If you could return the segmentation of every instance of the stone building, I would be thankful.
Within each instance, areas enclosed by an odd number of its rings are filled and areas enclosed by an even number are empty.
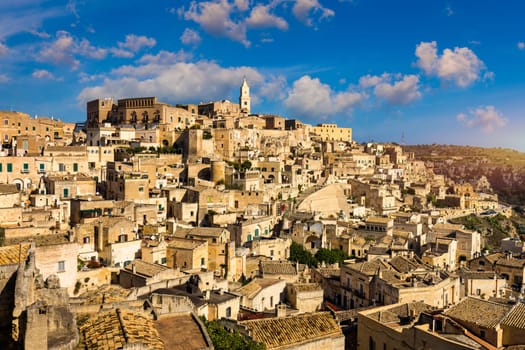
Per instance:
[[[285,299],[286,281],[272,278],[256,278],[247,284],[235,290],[235,294],[241,295],[241,306],[259,311],[272,310]]]
[[[120,270],[119,277],[119,282],[121,286],[125,288],[140,287],[153,284],[165,280],[176,278],[181,276],[180,271],[158,264],[145,262],[139,259],[136,259],[128,264],[122,269]]]
[[[208,254],[205,267],[211,271],[215,271],[222,276],[226,277],[228,271],[236,269],[231,265],[234,261],[233,257],[235,256],[235,243],[230,241],[230,233],[224,228],[198,227],[190,229],[179,229],[175,232],[175,236],[179,238],[184,238],[194,240],[199,240],[206,241]]]
[[[293,283],[291,284],[287,284],[286,293],[286,300],[291,304],[293,308],[297,309],[299,313],[314,312],[321,310],[322,305],[324,298],[324,292],[320,284],[312,283]]]
[[[411,257],[396,256],[389,261],[384,261],[379,258],[366,262],[344,264],[341,268],[341,291],[343,308],[352,308],[369,306],[377,303],[386,305],[403,302],[422,301],[432,306],[443,307],[456,303],[460,298],[460,279],[443,271],[435,271],[417,258]]]
[[[352,142],[352,128],[343,128],[339,127],[335,124],[318,124],[318,126],[312,127],[310,131],[313,137],[317,136],[320,140],[325,141],[337,141]]]
[[[498,348],[519,345],[523,346],[525,342],[525,308],[524,304],[520,303],[513,305],[494,302],[468,297],[463,300],[456,305],[445,311],[445,315],[457,322],[481,339]]]
[[[44,139],[47,144],[67,145],[71,143],[73,137],[74,123],[66,123],[54,118],[40,117],[36,117],[32,118],[26,114],[18,112],[14,112],[0,111],[0,137],[3,144],[10,143],[15,138],[22,135],[38,135]],[[26,149],[25,144],[19,144],[18,148]]]
[[[421,302],[409,302],[377,307],[358,312],[357,349],[382,349],[389,348],[402,350],[415,349],[447,349],[456,350],[491,349],[490,344],[470,333],[464,328],[438,311],[433,311],[431,307]]]
[[[182,238],[172,238],[167,245],[166,250],[166,265],[173,268],[178,268],[182,270],[199,270],[203,268],[208,268],[208,242],[204,240],[197,240]]]

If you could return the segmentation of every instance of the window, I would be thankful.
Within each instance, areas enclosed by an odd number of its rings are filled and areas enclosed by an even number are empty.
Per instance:
[[[64,198],[68,198],[69,196],[69,189],[67,188],[63,188],[63,196]]]
[[[57,272],[64,272],[65,270],[65,261],[61,260],[63,261],[58,261],[57,266]]]
[[[481,295],[481,289],[476,289],[476,295],[479,295],[477,296]]]
[[[368,349],[371,350],[376,350],[376,344],[374,339],[370,336],[369,339],[369,344]]]
[[[2,166],[3,168],[3,164],[1,163],[0,163],[0,171],[1,173],[3,171]]]
[[[22,172],[25,173],[29,173],[29,164],[27,163],[23,163],[23,167]]]
[[[226,316],[227,318],[231,317],[231,307],[227,307],[226,310]]]
[[[39,166],[39,172],[44,172],[45,170],[45,163],[40,163]]]
[[[201,267],[205,267],[205,258],[201,258]]]
[[[120,243],[127,242],[128,239],[126,234],[122,234],[118,236],[118,240]]]
[[[78,163],[73,163],[73,170],[74,172],[78,172]]]
[[[12,163],[7,163],[7,172],[10,173],[13,171],[13,167]]]
[[[140,192],[144,192],[144,187],[143,186],[139,186],[138,191]]]
[[[7,126],[9,125],[9,120],[8,119],[4,119],[4,125]]]
[[[83,239],[83,243],[86,244],[90,243],[90,237],[84,237]]]
[[[161,264],[166,264],[167,262],[167,258],[166,257],[162,257],[161,260]]]
[[[61,163],[59,163],[59,170],[60,172],[64,172],[66,169],[65,164]]]

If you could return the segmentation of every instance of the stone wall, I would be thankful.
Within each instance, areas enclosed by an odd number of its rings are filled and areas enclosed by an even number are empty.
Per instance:
[[[61,287],[66,288],[71,295],[72,295],[77,278],[77,258],[79,249],[77,243],[66,243],[62,244],[58,244],[38,247],[35,250],[35,259],[36,265],[45,281],[50,275],[56,274],[59,278]]]

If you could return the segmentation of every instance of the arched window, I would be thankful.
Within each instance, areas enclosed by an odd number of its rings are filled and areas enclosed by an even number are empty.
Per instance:
[[[256,228],[255,231],[255,237],[258,237],[260,233],[260,232],[259,228]]]
[[[250,234],[248,234],[247,239],[248,243],[250,241],[252,241],[252,235]]]

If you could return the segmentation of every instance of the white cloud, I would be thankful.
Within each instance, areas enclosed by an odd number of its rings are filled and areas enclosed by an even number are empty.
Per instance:
[[[380,76],[374,76],[367,74],[366,76],[362,76],[359,80],[359,87],[367,89],[365,88],[373,87],[383,82],[390,81],[391,77],[389,73],[384,73]]]
[[[484,64],[476,55],[473,51],[465,47],[461,48],[457,47],[452,50],[447,48],[443,52],[441,56],[438,55],[436,41],[430,42],[421,42],[416,48],[415,54],[418,58],[416,65],[421,69],[429,76],[435,76],[443,80],[452,82],[461,87],[466,87],[479,80],[486,68]]]
[[[288,25],[287,21],[283,18],[270,13],[270,5],[261,5],[259,4],[254,7],[251,12],[250,15],[246,21],[246,24],[251,28],[277,28],[284,31],[288,29]]]
[[[139,51],[143,48],[146,47],[150,48],[156,45],[156,40],[153,38],[145,36],[139,36],[134,34],[126,35],[125,41],[118,43],[119,48],[129,50],[135,53]]]
[[[66,6],[66,9],[72,13],[78,21],[79,18],[80,20],[80,17],[78,13],[77,5],[76,1],[72,0],[69,0]]]
[[[450,16],[454,15],[454,11],[449,4],[448,6],[446,6],[444,11],[446,15],[450,17]]]
[[[81,83],[85,83],[90,82],[101,79],[105,77],[105,75],[100,74],[90,75],[84,72],[80,72],[78,76],[79,76],[79,82]]]
[[[93,47],[87,39],[83,39],[79,41],[72,36],[69,32],[63,31],[58,31],[56,34],[56,40],[50,43],[45,44],[44,46],[37,55],[37,60],[57,64],[64,64],[69,66],[74,70],[78,68],[81,62],[76,57],[76,55],[100,60],[106,57],[107,53],[107,49]]]
[[[250,4],[249,0],[234,0],[234,4],[236,8],[240,11],[247,11],[249,8]]]
[[[186,28],[180,38],[181,42],[186,45],[199,45],[201,41],[201,38],[198,32],[193,30],[189,28]]]
[[[277,76],[270,76],[267,80],[259,89],[258,94],[263,97],[269,100],[283,100],[286,96],[285,92],[287,88],[287,83],[286,79],[282,74]]]
[[[320,4],[318,0],[296,0],[296,1],[292,9],[292,11],[295,17],[306,25],[311,26],[314,24],[314,18],[320,19],[319,20],[334,16],[335,12],[332,10],[324,7]]]
[[[520,41],[520,42],[517,43],[517,48],[520,50],[524,50],[525,48],[525,43]]]
[[[418,75],[408,75],[384,73],[381,75],[370,75],[362,76],[359,80],[359,88],[364,89],[373,88],[374,95],[379,99],[385,100],[390,104],[397,105],[401,105],[410,103],[420,98],[421,94],[419,84],[420,80]]]
[[[92,46],[88,40],[86,39],[82,39],[75,48],[74,52],[82,56],[99,60],[105,58],[107,54],[107,50],[105,49]]]
[[[23,2],[15,1],[0,1],[0,39],[9,37],[18,33],[25,32],[36,33],[35,28],[39,28],[45,20],[46,20],[64,15],[66,11],[63,6],[49,7],[44,9],[31,3],[24,4]]]
[[[163,50],[159,51],[156,55],[147,54],[141,57],[139,60],[140,63],[149,63],[161,65],[167,65],[185,61],[191,59],[192,55],[188,53],[181,49],[177,52],[172,52]]]
[[[203,30],[215,36],[222,37],[226,37],[241,43],[246,47],[250,46],[250,42],[246,37],[246,26],[244,22],[232,20],[231,15],[234,11],[239,10],[239,5],[243,6],[244,2],[240,2],[237,4],[232,4],[227,0],[217,0],[213,1],[192,2],[188,10],[180,9],[179,13],[183,13],[184,19],[193,21],[199,24]]]
[[[310,119],[316,118],[319,120],[338,113],[349,114],[351,109],[364,101],[368,97],[363,93],[350,91],[338,92],[333,91],[329,85],[323,83],[317,78],[312,79],[310,76],[306,75],[294,82],[292,88],[288,93],[288,95],[284,101],[284,104],[293,115],[301,118]]]
[[[154,95],[167,102],[178,103],[197,102],[209,100],[223,99],[233,92],[236,94],[243,77],[247,78],[251,86],[260,86],[264,84],[264,78],[256,69],[249,67],[221,67],[216,63],[204,60],[193,63],[182,62],[170,63],[159,63],[161,59],[154,63],[149,58],[150,62],[136,67],[125,66],[115,70],[113,78],[107,78],[99,85],[84,88],[78,97],[80,103],[103,96],[114,96],[118,98],[133,96],[149,96]]]
[[[38,79],[57,80],[55,76],[50,72],[48,70],[42,69],[41,70],[37,70],[33,71],[32,76],[34,78]]]
[[[463,113],[458,114],[456,118],[459,122],[470,128],[478,128],[487,133],[493,132],[495,129],[504,127],[507,123],[507,119],[493,106],[489,105],[487,106],[481,106],[475,109],[470,110],[467,114]]]
[[[419,77],[416,75],[405,75],[402,79],[393,83],[383,82],[378,83],[374,88],[374,92],[377,97],[382,98],[389,102],[391,104],[401,105],[410,103],[420,98],[421,94],[419,90]]]
[[[5,83],[9,81],[9,80],[8,76],[4,74],[0,74],[0,83]]]
[[[437,65],[438,61],[437,48],[437,44],[435,40],[431,42],[421,42],[418,46],[417,44],[415,54],[418,58],[418,60],[415,64],[421,69],[428,75],[432,75],[436,70]]]
[[[0,42],[0,56],[2,56],[6,54],[7,54],[8,50],[8,47],[4,44]]]
[[[42,39],[48,39],[52,36],[50,34],[44,31],[39,31],[35,29],[29,31],[30,33]]]
[[[110,50],[112,54],[114,57],[125,58],[130,58],[134,57],[134,53],[130,51],[124,49],[118,48],[111,48]]]

